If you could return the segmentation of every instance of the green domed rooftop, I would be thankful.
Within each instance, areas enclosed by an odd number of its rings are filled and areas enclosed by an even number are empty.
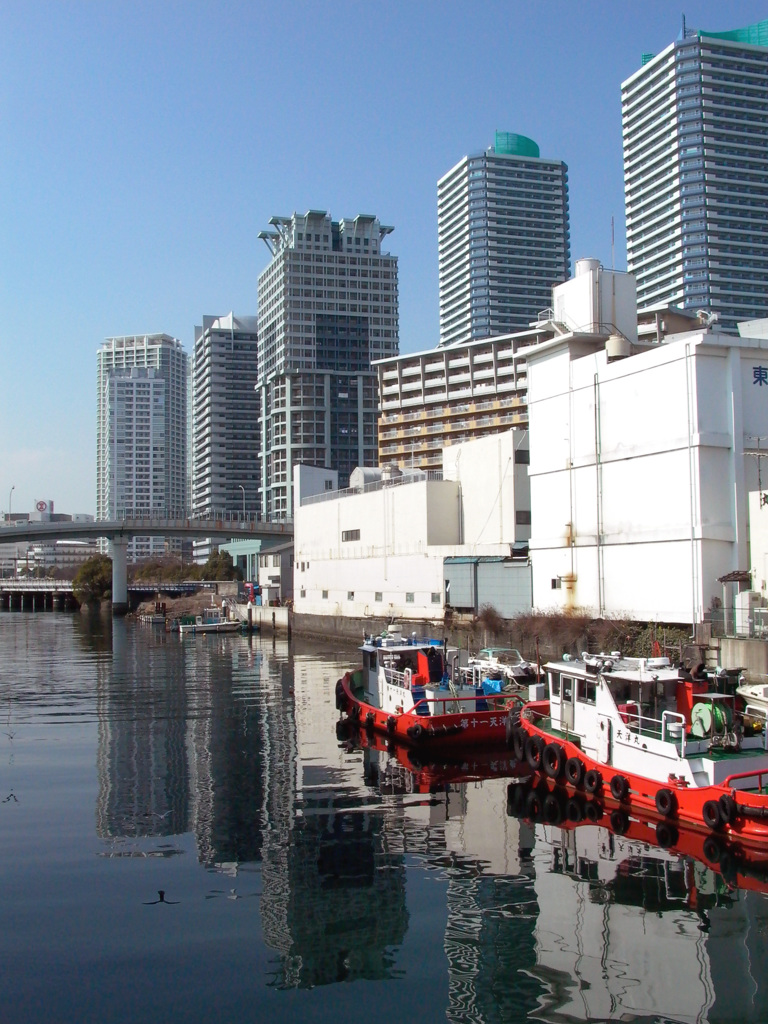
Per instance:
[[[541,154],[538,146],[531,138],[508,132],[496,131],[494,150],[497,155],[507,155],[522,156],[538,158]]]

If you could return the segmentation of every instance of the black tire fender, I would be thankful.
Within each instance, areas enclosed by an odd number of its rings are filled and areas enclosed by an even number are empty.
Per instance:
[[[601,791],[603,782],[601,772],[597,769],[590,769],[585,773],[584,780],[584,788],[587,793],[591,795],[596,795]]]
[[[583,781],[585,773],[583,762],[577,757],[574,756],[567,759],[565,765],[565,778],[570,784],[576,787],[580,786]]]
[[[537,735],[532,735],[527,738],[525,746],[525,757],[529,767],[536,771],[540,770],[545,746],[543,739]]]
[[[655,803],[657,811],[662,817],[669,817],[676,814],[678,807],[678,802],[676,794],[667,788],[662,788],[656,794],[655,799]]]
[[[562,775],[566,759],[564,750],[558,743],[548,743],[544,750],[542,760],[542,766],[545,774],[550,778],[556,780]]]
[[[702,810],[702,817],[705,824],[708,828],[714,831],[718,830],[723,825],[723,819],[718,801],[714,800],[707,800],[704,804]]]
[[[614,775],[610,782],[610,789],[612,797],[622,803],[625,802],[629,793],[629,784],[627,778],[621,775]]]

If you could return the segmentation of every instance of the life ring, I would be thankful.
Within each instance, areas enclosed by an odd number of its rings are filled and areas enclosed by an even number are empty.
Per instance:
[[[564,750],[559,744],[554,743],[550,743],[546,745],[543,753],[542,764],[545,774],[552,779],[558,779],[562,774],[566,758]]]
[[[512,739],[514,756],[516,761],[521,762],[525,759],[525,747],[527,734],[522,726],[516,725],[513,731]]]
[[[678,808],[678,802],[676,794],[667,788],[662,788],[657,793],[655,797],[655,803],[658,813],[663,817],[669,817],[675,814]]]
[[[611,780],[610,785],[610,790],[613,797],[621,803],[626,801],[629,791],[629,784],[627,778],[621,775],[614,775]]]
[[[584,776],[584,767],[583,763],[579,758],[574,756],[567,759],[565,766],[565,776],[567,781],[572,785],[577,787],[582,783]]]
[[[718,830],[723,823],[719,802],[715,800],[707,800],[704,804],[702,810],[702,817],[705,824],[709,828],[714,831]]]
[[[596,769],[590,769],[585,773],[584,780],[584,790],[590,795],[596,795],[602,790],[602,775],[600,771]]]
[[[525,757],[528,764],[533,770],[538,771],[541,767],[545,744],[542,738],[538,735],[532,735],[527,738],[525,746]]]

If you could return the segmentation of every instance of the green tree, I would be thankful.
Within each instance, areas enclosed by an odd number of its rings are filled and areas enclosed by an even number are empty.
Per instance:
[[[81,603],[92,604],[100,602],[111,597],[112,581],[112,560],[105,555],[97,555],[84,562],[78,570],[73,580],[73,592],[76,599]]]
[[[218,581],[242,579],[242,573],[239,569],[235,567],[231,556],[227,552],[217,551],[211,554],[202,570],[201,576],[202,580]]]

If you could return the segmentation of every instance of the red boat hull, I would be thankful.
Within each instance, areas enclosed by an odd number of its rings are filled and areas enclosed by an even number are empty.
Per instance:
[[[456,713],[428,715],[410,711],[391,714],[361,700],[352,689],[350,672],[337,682],[336,692],[337,708],[354,722],[364,728],[379,732],[398,742],[419,747],[460,748],[504,744],[507,739],[507,717],[510,699],[495,698],[496,706],[488,710],[477,710],[477,702],[485,701],[490,704],[494,698],[477,698],[467,702],[467,709]],[[518,707],[522,701],[515,699]]]
[[[536,724],[535,717],[547,711],[546,701],[526,705],[517,724],[511,727],[509,738],[516,756],[525,760],[530,768],[571,789],[584,791],[589,796],[611,796],[617,805],[633,815],[651,815],[670,823],[679,823],[707,834],[718,834],[747,846],[768,851],[768,795],[721,785],[695,787],[682,784],[672,776],[665,783],[597,762],[585,754],[577,743],[552,734]],[[540,756],[531,753],[535,745],[540,749]]]

